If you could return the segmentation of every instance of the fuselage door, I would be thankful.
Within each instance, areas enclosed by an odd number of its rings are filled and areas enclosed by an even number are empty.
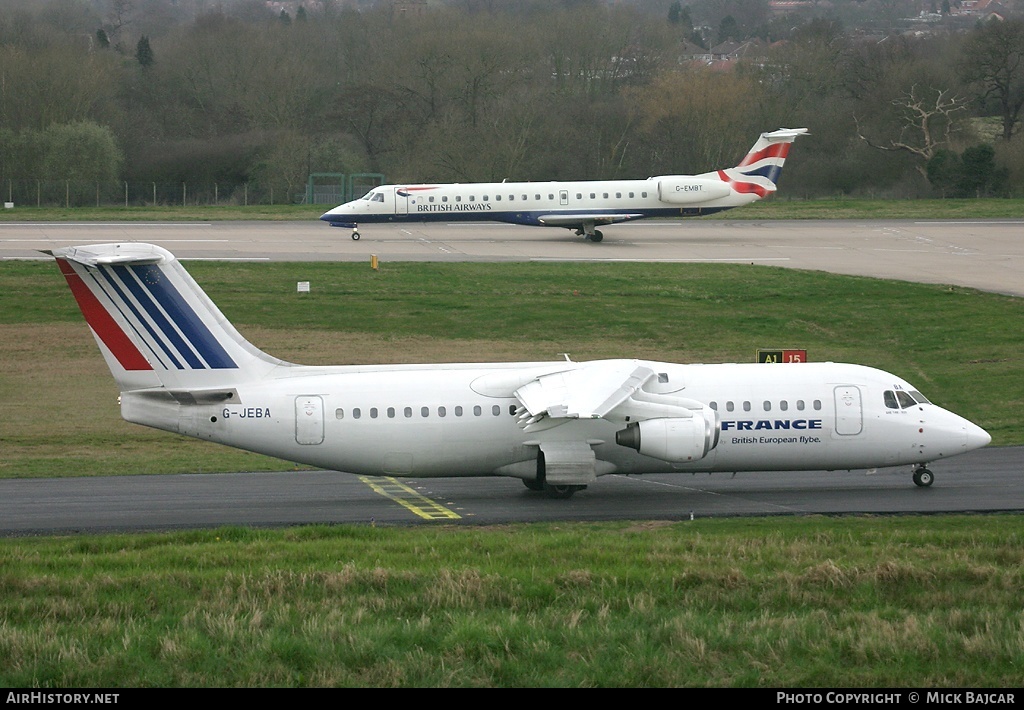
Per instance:
[[[862,433],[863,427],[863,413],[861,393],[858,387],[847,385],[835,387],[834,393],[835,409],[835,431],[836,435],[851,436]]]
[[[394,193],[395,195],[395,213],[398,215],[405,215],[409,214],[410,202],[415,198],[411,197],[415,194],[406,188],[396,188]]]
[[[298,396],[295,401],[296,431],[296,440],[299,445],[316,445],[324,442],[324,414],[322,398],[318,396]]]

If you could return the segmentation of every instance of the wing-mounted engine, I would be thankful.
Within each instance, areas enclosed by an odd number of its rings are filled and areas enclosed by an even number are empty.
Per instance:
[[[718,424],[703,416],[695,416],[687,418],[660,418],[631,423],[616,433],[616,443],[636,450],[644,455],[675,463],[688,462],[702,459],[717,445],[720,431]]]
[[[677,463],[700,460],[716,447],[720,439],[721,427],[717,412],[701,402],[684,398],[647,393],[641,390],[620,405],[613,413],[632,421],[623,429],[616,433],[616,443],[636,450],[642,454],[670,462]]]
[[[629,423],[616,434],[616,442],[650,456],[672,462],[684,462],[702,459],[718,444],[721,429],[717,413],[704,403],[672,394],[651,392],[643,388],[657,376],[648,363],[634,360],[610,360],[583,364],[570,369],[541,374],[517,387],[513,395],[521,402],[517,410],[521,427],[527,432],[545,429],[570,420],[593,419]]]

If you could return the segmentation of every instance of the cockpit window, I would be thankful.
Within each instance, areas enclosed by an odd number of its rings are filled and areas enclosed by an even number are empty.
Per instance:
[[[931,403],[919,391],[886,390],[883,395],[886,408],[893,409],[906,409],[920,403]]]
[[[363,200],[375,202],[384,202],[384,196],[382,192],[378,192],[373,189],[361,198]]]

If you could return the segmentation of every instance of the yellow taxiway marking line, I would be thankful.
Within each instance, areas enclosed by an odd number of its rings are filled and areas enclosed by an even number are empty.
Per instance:
[[[453,519],[461,519],[460,515],[436,502],[431,500],[411,488],[391,477],[360,476],[360,480],[370,487],[375,492],[396,502],[422,518],[430,520]]]

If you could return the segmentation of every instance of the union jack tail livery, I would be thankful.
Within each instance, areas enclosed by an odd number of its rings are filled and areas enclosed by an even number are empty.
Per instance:
[[[754,195],[758,198],[764,198],[776,190],[782,168],[791,146],[796,137],[807,133],[807,128],[799,129],[784,129],[762,134],[758,140],[738,166],[716,172],[720,179],[728,184],[737,193]]]

